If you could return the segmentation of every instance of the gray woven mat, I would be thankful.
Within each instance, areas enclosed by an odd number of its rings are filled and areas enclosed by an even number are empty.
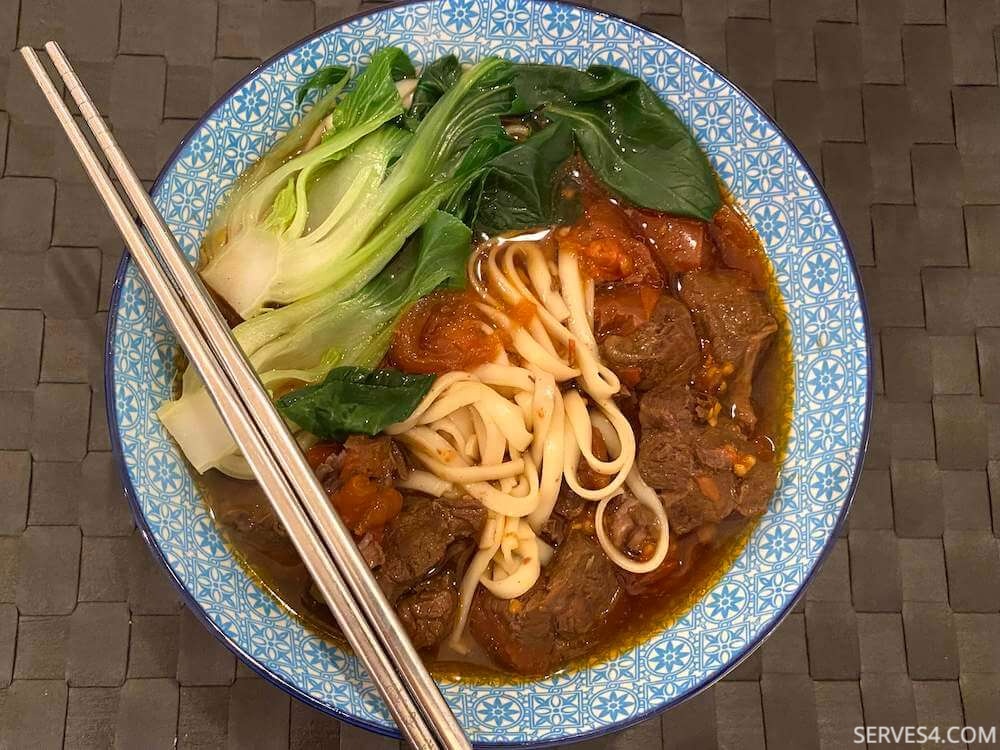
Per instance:
[[[798,608],[757,653],[729,678],[672,713],[584,746],[616,748],[839,748],[855,746],[855,725],[985,725],[1000,718],[1000,425],[1000,101],[997,0],[920,0],[608,0],[597,5],[635,19],[687,45],[746,88],[774,115],[823,178],[850,236],[863,272],[877,343],[877,397],[869,458],[849,528]],[[300,705],[241,667],[185,610],[133,529],[111,460],[102,393],[102,349],[107,300],[121,245],[23,66],[10,52],[17,45],[60,38],[144,179],[151,179],[183,133],[231,83],[283,45],[359,9],[355,0],[230,1],[182,0],[0,0],[0,318],[0,748],[96,747],[234,747],[396,747]]]

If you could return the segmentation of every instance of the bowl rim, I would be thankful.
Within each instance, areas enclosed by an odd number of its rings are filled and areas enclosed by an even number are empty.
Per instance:
[[[841,509],[825,543],[795,593],[761,630],[726,667],[697,687],[634,716],[576,735],[533,741],[473,743],[474,747],[523,747],[545,748],[593,739],[634,726],[697,696],[740,666],[774,631],[796,607],[816,574],[835,546],[854,501],[868,448],[874,397],[873,345],[870,315],[859,269],[851,243],[822,183],[799,149],[774,119],[746,90],[688,48],[644,24],[611,11],[587,6],[579,0],[523,0],[530,4],[546,4],[570,6],[591,15],[601,15],[637,29],[681,50],[706,67],[743,97],[761,118],[765,119],[797,159],[814,184],[818,195],[831,218],[843,247],[856,288],[864,331],[865,349],[865,392],[863,420],[853,473]],[[125,462],[121,435],[117,421],[114,381],[114,347],[118,308],[126,273],[131,263],[130,253],[125,249],[116,269],[109,302],[104,357],[104,394],[111,449],[137,529],[186,606],[210,633],[255,673],[290,696],[342,722],[383,736],[401,739],[398,730],[376,724],[316,699],[291,682],[275,674],[248,653],[214,622],[171,567],[148,524]],[[435,5],[443,0],[400,0],[351,14],[316,30],[292,42],[261,62],[226,90],[191,126],[165,161],[149,189],[150,195],[158,190],[189,140],[239,89],[258,76],[259,72],[303,45],[358,19],[412,5]]]

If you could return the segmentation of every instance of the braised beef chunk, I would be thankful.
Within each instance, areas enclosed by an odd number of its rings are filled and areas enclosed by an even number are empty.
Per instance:
[[[686,436],[680,432],[668,430],[649,430],[641,437],[637,459],[637,463],[641,476],[653,488],[670,494],[683,493],[686,489],[695,470],[694,458]]]
[[[691,442],[694,425],[691,410],[692,401],[689,388],[683,386],[670,386],[650,391],[642,396],[640,403],[640,422],[642,429],[637,460],[640,473],[647,483],[654,488],[673,494],[685,492],[694,470],[694,459],[691,448]]]
[[[551,546],[558,546],[564,540],[569,529],[569,525],[568,521],[559,515],[553,514],[540,526],[539,535],[545,542]]]
[[[595,336],[601,342],[609,335],[630,336],[640,327],[649,321],[662,294],[660,287],[637,284],[613,283],[599,286],[595,290],[593,314],[593,325]]]
[[[401,597],[395,605],[395,609],[415,648],[426,649],[436,646],[443,640],[452,627],[459,602],[459,597],[454,577],[450,571],[446,571],[422,582]]]
[[[344,444],[344,449],[341,459],[341,473],[346,474],[359,474],[384,483],[390,483],[399,476],[406,476],[407,468],[402,452],[393,439],[384,435],[373,438],[357,435],[348,438]]]
[[[733,421],[722,418],[712,425],[699,418],[699,398],[687,386],[668,386],[650,391],[643,395],[640,404],[641,434],[637,459],[638,468],[644,480],[659,493],[667,512],[671,530],[677,534],[684,534],[705,523],[718,523],[736,510],[747,516],[763,512],[774,490],[776,471],[774,463],[758,460],[752,447]]]
[[[453,548],[456,543],[474,544],[478,538],[486,519],[487,512],[479,502],[469,497],[456,500],[438,499],[412,495],[404,499],[402,511],[386,527],[382,547],[387,551],[385,563],[377,570],[376,578],[391,600],[441,566],[450,556],[461,551]]]
[[[689,429],[693,422],[692,410],[694,405],[694,397],[690,388],[685,385],[666,385],[645,393],[640,400],[639,414],[640,424],[643,430],[660,430],[683,431]]]
[[[359,475],[382,484],[391,484],[398,476],[406,476],[408,470],[401,450],[392,438],[384,435],[373,438],[356,435],[348,438],[341,449],[330,451],[326,458],[315,468],[315,474],[328,493],[336,492],[348,477]]]
[[[658,491],[666,509],[671,530],[678,534],[684,534],[703,523],[720,521],[732,512],[734,501],[731,482],[727,487],[725,472],[701,463],[694,447],[698,440],[717,429],[694,422],[695,401],[689,388],[680,385],[653,390],[644,395],[640,405],[640,418],[642,426],[638,457],[639,472],[647,483]]]
[[[731,364],[736,370],[728,384],[727,397],[737,421],[750,432],[756,424],[756,417],[750,397],[753,376],[759,358],[777,329],[777,323],[768,311],[765,296],[752,288],[753,282],[749,274],[734,270],[709,270],[685,274],[681,280],[680,296],[683,302],[690,308],[696,325],[702,336],[711,342],[711,353],[720,365]]]
[[[653,511],[628,491],[610,502],[604,516],[604,522],[608,537],[615,548],[620,550],[630,558],[642,562],[650,559],[655,551],[657,542],[661,533],[659,520]]]
[[[553,510],[554,514],[562,517],[567,520],[572,520],[576,518],[585,511],[588,501],[576,494],[564,483],[561,488]]]
[[[707,523],[718,523],[730,515],[735,507],[735,482],[731,474],[719,472],[700,474],[689,481],[684,491],[679,493],[661,493],[670,523],[671,530],[680,535],[686,534]]]
[[[743,365],[738,367],[730,381],[727,395],[733,416],[737,422],[751,432],[756,426],[757,418],[751,396],[754,370],[761,354],[769,343],[770,336],[774,333],[774,330],[763,329],[749,339],[747,348],[743,358]]]
[[[216,517],[220,525],[247,547],[281,565],[293,565],[298,559],[297,554],[289,539],[283,526],[265,499],[264,503],[237,505],[218,511]]]
[[[401,449],[391,437],[383,435],[374,438],[356,435],[348,438],[343,445],[331,442],[317,444],[307,452],[307,459],[313,467],[317,478],[325,489],[333,507],[358,543],[369,532],[380,534],[384,526],[400,512],[402,505],[402,496],[394,486],[396,479],[407,476],[408,470]],[[378,557],[370,555],[370,565]]]
[[[552,546],[557,546],[563,542],[574,523],[578,523],[577,519],[586,512],[590,503],[572,491],[564,482],[558,496],[551,515],[539,530],[540,535],[546,543]]]
[[[712,469],[732,471],[738,457],[737,442],[741,443],[745,442],[740,434],[736,431],[724,429],[702,430],[694,442],[695,456],[700,464]]]
[[[385,562],[385,552],[381,545],[373,533],[369,531],[356,543],[363,558],[371,570],[380,566]]]
[[[621,590],[616,575],[616,569],[592,537],[574,530],[567,538],[553,559],[547,572],[547,586],[546,607],[552,616],[557,636],[570,641],[591,637],[607,625],[621,599]]]
[[[740,214],[730,206],[724,205],[716,214],[712,222],[707,225],[708,232],[726,266],[748,273],[755,289],[763,291],[768,287],[769,271],[767,260],[759,241]]]
[[[714,269],[695,272],[681,276],[680,297],[690,310],[698,327],[711,342],[714,355],[719,362],[730,362],[739,367],[752,337],[772,334],[777,328],[776,322],[768,311],[764,296],[751,288],[752,281],[748,274],[740,271],[725,269]]]
[[[639,369],[638,390],[647,390],[655,386],[666,384],[686,384],[690,378],[693,369],[700,363],[700,352],[690,313],[683,303],[666,293],[658,301],[648,322],[641,326],[630,336],[611,335],[606,338],[601,347],[603,358],[620,375],[624,369]]]
[[[776,488],[778,472],[776,464],[772,461],[758,462],[741,483],[738,489],[736,499],[736,508],[743,515],[747,517],[760,514],[764,512]]]
[[[641,233],[652,248],[655,259],[664,270],[674,273],[696,270],[710,263],[711,255],[711,244],[706,235],[706,222],[637,209],[628,209],[626,212],[631,222]]]
[[[496,598],[484,588],[477,590],[470,614],[470,630],[477,642],[501,664],[524,674],[544,673],[582,654],[606,629],[613,627],[622,614],[623,594],[614,567],[592,537],[574,530],[559,547],[536,585],[523,596],[509,601]]]
[[[342,450],[335,450],[330,452],[324,460],[315,468],[314,472],[318,480],[328,493],[334,492],[340,487],[341,483],[340,475],[341,469]]]

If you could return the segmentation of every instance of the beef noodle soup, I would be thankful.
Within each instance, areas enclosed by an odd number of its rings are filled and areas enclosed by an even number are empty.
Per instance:
[[[574,225],[503,243],[502,248],[529,243],[551,257],[567,244],[580,248],[594,282],[594,327],[602,358],[625,384],[615,399],[636,433],[638,471],[664,502],[670,528],[670,546],[663,562],[647,573],[615,569],[596,540],[595,506],[564,485],[539,536],[554,551],[541,579],[525,596],[504,600],[480,587],[469,613],[470,646],[464,653],[445,644],[459,601],[458,586],[487,518],[487,511],[471,497],[435,499],[404,487],[359,538],[360,545],[413,639],[438,672],[481,679],[505,670],[526,675],[552,672],[584,657],[603,657],[685,611],[698,593],[728,568],[773,493],[787,427],[790,381],[780,310],[760,242],[730,203],[709,224],[653,215],[623,206],[576,170],[575,186],[586,192],[586,211]],[[335,623],[258,487],[213,471],[203,476],[206,499],[224,535],[259,581],[310,627],[337,639]],[[450,369],[466,367],[493,352],[475,325],[473,292],[439,294],[405,316],[388,355],[390,364],[414,369],[437,356]],[[388,488],[410,469],[405,446],[384,436],[315,444],[306,454],[343,515],[354,520],[352,502],[370,508],[369,486],[356,499],[346,494],[362,478]],[[604,522],[608,535],[631,559],[642,560],[655,534],[656,517],[627,493],[607,507]],[[579,481],[587,488],[607,481],[580,459]],[[497,248],[495,241],[478,248],[480,261]],[[601,432],[593,430],[595,453],[601,452]]]
[[[775,492],[791,405],[792,373],[783,310],[762,245],[683,124],[641,81],[599,65],[586,72],[489,60],[464,68],[451,56],[435,62],[421,77],[394,82],[389,70],[407,69],[398,51],[378,53],[349,94],[330,72],[321,85],[333,87],[241,180],[208,229],[200,270],[234,325],[234,333],[302,445],[308,460],[415,646],[436,672],[475,680],[542,675],[611,655],[681,614],[730,566]],[[258,582],[313,630],[338,640],[336,623],[190,368],[177,395],[158,414],[191,463],[211,512],[229,545]],[[379,87],[396,114],[376,129],[352,136],[354,98]],[[595,151],[589,128],[606,121],[622,152]],[[572,119],[598,101],[602,116],[583,125]]]

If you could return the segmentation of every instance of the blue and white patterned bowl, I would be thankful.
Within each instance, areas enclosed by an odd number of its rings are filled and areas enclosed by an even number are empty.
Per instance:
[[[469,62],[494,53],[516,61],[537,61],[583,67],[593,63],[613,64],[640,76],[669,101],[693,129],[720,174],[757,227],[775,267],[790,323],[795,374],[793,423],[777,496],[730,571],[679,621],[605,664],[543,680],[503,686],[443,682],[442,691],[475,742],[484,745],[545,743],[587,736],[628,725],[696,693],[742,660],[787,613],[830,546],[850,504],[866,442],[871,395],[871,377],[866,317],[853,258],[826,197],[797,151],[752,100],[699,59],[668,40],[621,19],[568,4],[535,0],[434,0],[378,9],[319,33],[264,63],[220,100],[184,140],[156,181],[152,195],[182,247],[193,260],[212,210],[231,183],[297,116],[293,95],[302,81],[324,64],[363,66],[373,51],[388,44],[402,46],[419,65],[453,51]],[[219,537],[179,453],[153,414],[170,393],[177,343],[135,267],[126,258],[119,267],[111,308],[106,362],[109,420],[125,486],[143,532],[189,603],[205,624],[252,668],[293,695],[344,720],[384,733],[395,733],[387,711],[354,656],[316,636],[291,617],[251,580]]]

